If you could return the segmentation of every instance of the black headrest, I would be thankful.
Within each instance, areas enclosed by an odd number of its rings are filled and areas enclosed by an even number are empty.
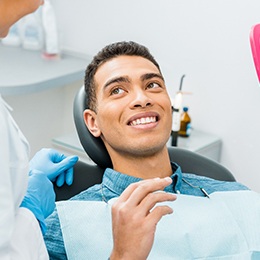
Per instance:
[[[94,137],[89,131],[85,124],[84,120],[83,113],[86,108],[86,96],[84,88],[84,86],[82,86],[78,92],[74,100],[73,111],[74,115],[74,119],[76,127],[80,141],[84,149],[91,159],[98,165],[103,168],[112,167],[112,163],[109,155],[104,145],[103,141],[99,138]]]

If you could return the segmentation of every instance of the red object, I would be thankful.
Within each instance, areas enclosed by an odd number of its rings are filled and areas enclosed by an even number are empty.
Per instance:
[[[255,24],[257,25],[252,26],[250,33],[250,41],[253,58],[257,74],[259,82],[260,82],[260,24]]]

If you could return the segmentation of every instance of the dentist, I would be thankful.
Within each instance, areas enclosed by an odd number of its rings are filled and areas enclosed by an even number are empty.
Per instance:
[[[66,182],[69,186],[73,180],[73,166],[78,160],[77,156],[67,157],[51,149],[42,149],[29,161],[29,145],[19,128],[9,113],[9,108],[0,95],[0,120],[1,124],[0,131],[0,166],[1,164],[0,176],[1,180],[0,185],[0,259],[17,259],[22,260],[39,259],[44,260],[49,258],[42,236],[46,230],[45,219],[53,212],[55,205],[55,196],[52,181],[56,181],[58,186],[62,186]]]
[[[43,149],[37,153],[29,163],[29,144],[10,114],[11,108],[5,103],[0,94],[0,167],[1,165],[0,175],[0,260],[7,260],[13,259],[26,260],[44,260],[49,258],[42,236],[46,230],[45,219],[53,212],[55,205],[55,195],[52,182],[56,182],[57,186],[62,186],[66,182],[69,186],[73,180],[73,165],[79,160],[77,156],[66,157],[52,149]],[[43,2],[38,0],[0,0],[0,37],[5,37],[8,33],[10,26],[17,21],[23,16],[36,10]]]

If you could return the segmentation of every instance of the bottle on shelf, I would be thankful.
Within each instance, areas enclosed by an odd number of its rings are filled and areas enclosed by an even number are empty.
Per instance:
[[[188,113],[188,107],[184,106],[186,107],[183,107],[183,112],[181,116],[180,129],[178,133],[179,136],[186,137],[190,136],[191,130],[191,119]]]

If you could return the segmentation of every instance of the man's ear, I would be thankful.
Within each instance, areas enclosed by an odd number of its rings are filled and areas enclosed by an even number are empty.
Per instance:
[[[83,113],[84,121],[88,129],[94,137],[99,137],[101,134],[101,132],[98,126],[96,118],[96,113],[93,111],[89,109],[86,109]]]

